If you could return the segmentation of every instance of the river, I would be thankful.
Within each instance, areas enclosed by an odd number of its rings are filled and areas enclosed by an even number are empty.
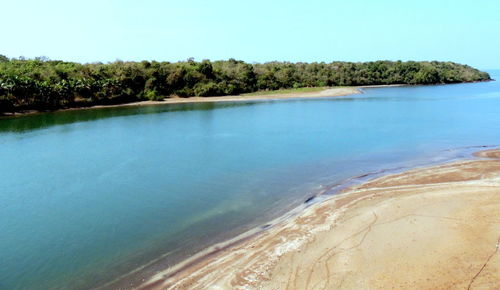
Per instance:
[[[105,284],[155,260],[154,266],[143,268],[144,274],[153,273],[156,267],[172,265],[208,246],[235,236],[282,215],[314,195],[353,176],[385,169],[407,168],[461,157],[464,148],[486,145],[500,146],[500,83],[490,82],[445,85],[374,88],[364,89],[363,94],[329,98],[186,104],[75,110],[0,119],[0,289],[85,289]],[[500,78],[500,71],[490,71],[492,78]]]

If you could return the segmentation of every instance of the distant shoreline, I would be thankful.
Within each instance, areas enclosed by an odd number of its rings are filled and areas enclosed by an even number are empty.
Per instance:
[[[357,88],[353,87],[332,87],[334,88],[329,88],[316,92],[299,92],[283,93],[271,94],[241,95],[220,96],[208,97],[190,97],[182,98],[178,97],[172,98],[167,98],[161,101],[144,101],[106,106],[108,105],[98,105],[88,108],[126,107],[124,106],[143,106],[156,105],[173,104],[196,103],[232,102],[237,101],[248,101],[271,100],[293,99],[308,98],[313,98],[332,97],[343,96],[362,93]]]
[[[494,79],[478,81],[441,84],[410,85],[405,84],[371,85],[339,87],[327,87],[322,90],[307,92],[300,91],[294,92],[289,92],[286,89],[284,93],[279,92],[282,90],[257,92],[250,95],[234,95],[222,96],[200,97],[195,96],[189,97],[171,97],[156,101],[140,101],[127,103],[104,105],[96,105],[85,107],[79,107],[63,108],[55,110],[40,111],[38,110],[23,111],[12,113],[0,113],[0,118],[19,117],[43,113],[48,113],[66,111],[73,111],[95,109],[125,107],[163,105],[172,104],[207,103],[228,102],[251,101],[277,100],[313,98],[335,97],[359,94],[363,93],[362,89],[377,88],[404,87],[411,86],[453,85],[454,84],[475,83],[495,81]]]
[[[495,214],[500,210],[500,199],[497,192],[500,187],[500,149],[491,149],[474,153],[475,158],[456,161],[385,175],[345,189],[341,193],[309,207],[295,217],[282,220],[261,234],[251,233],[239,242],[217,247],[215,252],[159,273],[139,286],[138,289],[181,289],[188,287],[195,289],[213,286],[222,289],[241,287],[279,288],[288,283],[303,289],[320,284],[333,289],[341,283],[348,288],[358,288],[364,285],[381,287],[392,286],[416,285],[420,288],[433,288],[439,285],[470,286],[492,286],[495,281],[495,270],[500,266],[497,260],[491,259],[488,269],[481,269],[484,259],[497,248],[500,241],[498,234],[499,225],[494,223]],[[422,271],[411,271],[418,268]]]
[[[145,106],[176,104],[201,103],[231,102],[246,101],[277,100],[311,98],[336,97],[363,93],[359,90],[364,87],[333,87],[313,92],[293,92],[281,93],[277,91],[273,94],[266,94],[266,92],[262,92],[262,94],[250,95],[236,95],[224,96],[202,97],[187,97],[183,98],[179,97],[173,97],[158,101],[144,101],[107,105],[98,105],[86,107],[81,107],[67,108],[50,111],[34,111],[18,112],[11,114],[0,115],[0,117],[17,117],[41,113],[95,109],[124,107]]]
[[[107,104],[111,105],[142,100],[161,100],[166,97],[173,96],[185,97],[194,96],[206,97],[231,95],[249,92],[268,91],[284,88],[296,88],[300,89],[327,86],[360,86],[374,84],[447,84],[491,80],[491,75],[467,65],[452,62],[434,61],[407,61],[333,62],[329,63],[321,62],[303,63],[282,62],[250,63],[233,59],[216,61],[204,60],[198,63],[192,59],[175,63],[151,61],[133,62],[89,63],[85,64],[44,59],[4,59],[0,64],[0,112],[7,115],[14,112],[34,110],[46,111],[64,108]]]

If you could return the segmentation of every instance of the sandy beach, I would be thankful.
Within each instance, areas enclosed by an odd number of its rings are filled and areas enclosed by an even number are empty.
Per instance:
[[[487,150],[475,154],[476,158],[411,170],[374,179],[365,183],[348,188],[339,194],[309,207],[300,214],[234,246],[219,251],[196,263],[162,271],[142,285],[141,289],[360,289],[500,289],[500,150]]]

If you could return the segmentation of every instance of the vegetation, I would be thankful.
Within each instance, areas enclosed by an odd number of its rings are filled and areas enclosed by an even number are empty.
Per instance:
[[[28,110],[51,110],[63,108],[124,103],[145,100],[157,100],[176,95],[180,97],[199,96],[203,97],[249,93],[265,90],[291,89],[333,86],[376,85],[385,84],[438,84],[490,80],[489,74],[468,66],[449,62],[420,62],[382,61],[359,63],[343,62],[321,63],[304,63],[272,62],[260,64],[251,64],[231,59],[224,61],[205,61],[197,62],[192,59],[175,63],[150,61],[134,62],[122,62],[81,64],[72,62],[54,61],[45,58],[27,59],[10,59],[0,54],[0,113]]]

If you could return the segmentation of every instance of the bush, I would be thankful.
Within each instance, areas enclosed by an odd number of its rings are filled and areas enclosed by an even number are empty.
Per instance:
[[[220,95],[219,88],[217,84],[213,82],[208,82],[210,83],[199,83],[195,85],[194,90],[194,94],[197,96],[204,96],[202,97],[211,96],[215,96]]]
[[[164,98],[160,96],[159,96],[157,92],[153,90],[149,90],[151,91],[148,91],[144,94],[145,98],[146,98],[151,101],[156,101],[161,100]]]

